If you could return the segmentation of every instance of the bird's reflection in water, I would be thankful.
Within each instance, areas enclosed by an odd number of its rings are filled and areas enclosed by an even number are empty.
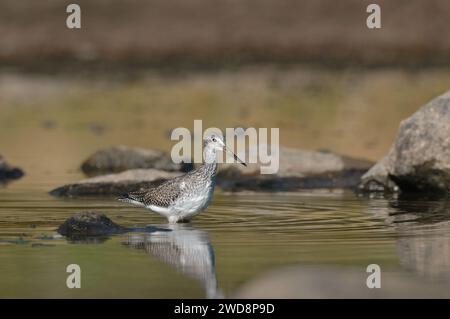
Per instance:
[[[218,288],[215,269],[215,258],[213,248],[206,232],[194,228],[189,224],[168,224],[166,229],[162,229],[149,233],[129,233],[125,245],[132,248],[138,249],[142,249],[166,263],[172,266],[179,272],[197,280],[203,285],[205,292],[207,298],[221,298],[222,295]]]

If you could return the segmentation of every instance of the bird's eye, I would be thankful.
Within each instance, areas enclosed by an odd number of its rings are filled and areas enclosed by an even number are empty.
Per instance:
[[[213,140],[211,141],[216,142],[216,139],[214,138],[211,139]]]

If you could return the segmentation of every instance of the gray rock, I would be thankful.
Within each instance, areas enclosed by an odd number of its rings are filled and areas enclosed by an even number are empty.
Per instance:
[[[151,168],[168,171],[188,171],[193,168],[191,164],[176,164],[172,162],[170,156],[161,151],[127,147],[128,146],[114,146],[107,149],[97,151],[82,163],[81,169],[86,175],[91,176],[120,172],[132,169],[146,169]]]
[[[121,226],[115,223],[103,214],[98,213],[94,212],[83,212],[78,214],[67,219],[63,224],[58,227],[58,233],[64,236],[71,238],[78,237],[101,236],[116,234],[126,232],[127,228]]]
[[[20,178],[24,175],[24,172],[19,168],[13,167],[6,163],[0,154],[0,183]]]
[[[59,197],[66,196],[72,197],[83,196],[98,196],[105,195],[109,196],[120,195],[126,192],[137,190],[144,187],[149,187],[157,185],[165,180],[178,176],[183,173],[179,172],[168,172],[152,169],[135,169],[116,174],[112,174],[89,178],[72,184],[64,185],[55,189],[50,192],[51,195]]]
[[[368,171],[361,179],[360,190],[369,192],[378,191],[387,192],[410,191],[447,193],[450,189],[450,91],[428,103],[411,116],[401,122],[399,131],[395,141],[387,155]]]
[[[293,265],[288,267],[275,268],[268,272],[259,274],[249,281],[244,283],[232,294],[230,298],[245,299],[277,299],[281,298],[310,299],[344,299],[348,298],[367,299],[408,298],[450,298],[450,293],[447,281],[430,281],[423,278],[382,265],[381,284],[381,289],[370,289],[365,285],[369,275],[366,271],[367,264],[359,267],[346,266],[314,265],[310,266],[300,265]]]
[[[260,190],[267,191],[289,191],[301,189],[340,188],[354,188],[359,184],[361,176],[374,164],[370,161],[343,156],[327,151],[314,151],[281,147],[279,154],[279,171],[275,174],[260,174],[260,163],[254,164],[250,164],[246,167],[235,164],[224,164],[220,169],[218,175],[218,185],[224,189],[230,191],[236,191],[247,190],[256,191]]]
[[[352,188],[357,186],[362,175],[371,167],[373,163],[365,160],[360,160],[334,154],[329,152],[309,151],[284,148],[280,148],[280,171],[276,174],[260,175],[259,164],[252,164],[247,167],[236,164],[223,164],[219,170],[217,182],[218,186],[227,191],[240,191],[244,190],[257,191],[289,191],[301,189],[334,188]],[[169,172],[152,169],[135,169],[116,174],[112,174],[94,177],[59,187],[49,193],[55,196],[77,196],[120,195],[127,192],[157,185],[165,180],[181,175],[181,172]]]

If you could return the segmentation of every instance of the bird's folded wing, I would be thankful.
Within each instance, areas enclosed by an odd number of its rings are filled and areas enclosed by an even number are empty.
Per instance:
[[[147,206],[152,205],[160,207],[168,207],[179,197],[180,193],[180,189],[179,184],[173,180],[169,180],[156,187],[147,190],[143,190],[127,194],[128,198],[141,203]]]

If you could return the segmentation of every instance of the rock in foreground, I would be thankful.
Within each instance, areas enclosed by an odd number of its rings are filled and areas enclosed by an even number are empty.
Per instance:
[[[103,214],[98,213],[94,212],[83,212],[67,219],[58,229],[58,233],[64,236],[69,237],[79,237],[98,236],[102,236],[116,234],[126,232],[128,228],[125,228],[115,223]]]
[[[93,176],[105,174],[116,173],[132,169],[151,169],[149,168],[168,171],[188,171],[192,169],[192,164],[176,164],[172,162],[170,156],[161,151],[135,148],[124,146],[114,146],[107,149],[97,151],[92,155],[82,164],[81,168],[84,173],[89,176]]]
[[[149,187],[157,185],[165,180],[181,175],[181,173],[177,172],[168,172],[151,169],[135,169],[116,174],[112,174],[95,177],[83,180],[72,184],[69,184],[56,188],[49,193],[54,196],[68,196],[72,197],[83,196],[116,196],[131,191],[137,190],[144,187]]]
[[[401,122],[397,137],[388,154],[365,174],[360,185],[361,191],[374,192],[378,191],[387,192],[395,192],[399,191],[410,192],[429,192],[448,193],[450,189],[450,91],[433,100],[421,108],[412,116]]]
[[[21,178],[24,174],[24,173],[20,168],[12,167],[4,161],[0,154],[0,183],[15,179]]]
[[[293,266],[277,268],[265,273],[260,274],[249,281],[242,284],[231,297],[239,299],[278,299],[282,298],[311,299],[345,299],[349,298],[366,299],[409,298],[449,298],[450,294],[447,281],[432,281],[404,272],[394,271],[390,269],[384,269],[381,278],[381,289],[369,289],[366,285],[369,275],[363,267],[314,265],[315,266],[293,265]]]

